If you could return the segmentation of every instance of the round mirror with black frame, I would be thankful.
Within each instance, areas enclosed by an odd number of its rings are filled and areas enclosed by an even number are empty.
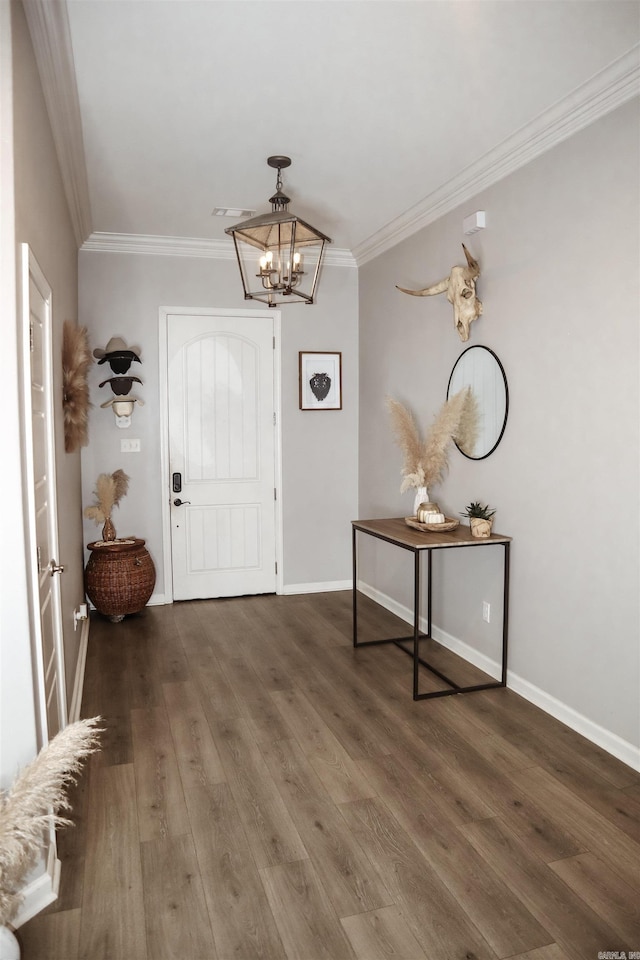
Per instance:
[[[450,375],[447,391],[447,400],[463,389],[470,387],[478,405],[478,429],[473,449],[464,449],[456,442],[456,446],[465,457],[475,460],[481,460],[493,453],[503,436],[507,421],[509,401],[507,380],[503,366],[494,352],[487,347],[476,345],[466,349],[457,360]]]

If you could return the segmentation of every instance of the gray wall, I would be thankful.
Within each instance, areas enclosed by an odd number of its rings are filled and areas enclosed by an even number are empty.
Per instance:
[[[358,343],[357,273],[355,268],[325,266],[319,284],[317,301],[313,306],[287,305],[281,309],[282,420],[284,587],[293,591],[296,586],[350,580],[350,522],[356,515],[357,491]],[[134,534],[145,539],[157,568],[156,600],[165,593],[162,546],[162,498],[169,495],[168,478],[161,475],[158,332],[160,306],[252,309],[242,298],[238,266],[228,260],[80,251],[80,318],[89,328],[92,347],[104,347],[110,336],[121,336],[142,349],[142,365],[133,371],[144,381],[134,391],[146,404],[134,410],[131,428],[118,429],[111,408],[102,410],[99,405],[112,395],[98,384],[110,374],[103,365],[94,367],[92,377],[93,411],[89,446],[82,452],[83,505],[91,503],[96,476],[121,467],[131,477],[129,492],[113,514],[118,536]],[[343,410],[328,412],[305,412],[298,410],[298,350],[341,351],[343,363]],[[141,454],[120,454],[120,439],[131,436],[141,440]],[[99,529],[90,521],[85,521],[84,543],[99,539]]]
[[[638,224],[638,101],[629,103],[360,269],[360,516],[403,516],[411,512],[411,493],[399,494],[401,455],[392,438],[384,400],[387,393],[408,404],[425,426],[443,403],[452,366],[464,347],[453,328],[452,309],[444,297],[412,298],[395,291],[395,284],[416,289],[445,277],[453,263],[465,262],[460,245],[463,239],[482,265],[479,289],[485,312],[472,328],[470,344],[483,344],[495,350],[505,367],[510,393],[509,421],[501,445],[489,459],[472,463],[453,449],[448,478],[430,493],[454,517],[472,500],[483,500],[497,507],[495,530],[513,537],[510,634],[513,686],[609,746],[620,737],[622,750],[640,744],[638,582],[639,479]],[[499,609],[500,558],[490,550],[459,551],[442,559],[434,605],[436,624],[489,656],[496,657],[499,625],[482,623],[481,600],[488,599]],[[375,589],[403,604],[408,604],[406,559],[387,549],[369,552],[362,574]],[[461,220],[478,209],[487,211],[487,229],[465,239]]]

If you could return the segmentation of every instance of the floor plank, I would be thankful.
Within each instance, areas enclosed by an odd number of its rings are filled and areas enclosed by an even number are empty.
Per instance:
[[[326,892],[337,914],[343,916],[366,911],[390,904],[391,900],[388,890],[357,841],[353,836],[327,793],[323,794],[322,784],[305,757],[298,743],[294,741],[280,741],[261,747],[272,776],[282,795],[295,825]]]
[[[212,934],[192,836],[183,836],[175,839],[153,840],[141,843],[146,931],[149,957],[153,960],[218,960],[212,949]]]
[[[629,885],[640,892],[640,846],[610,821],[595,810],[581,796],[568,789],[566,785],[556,780],[555,775],[541,768],[531,768],[513,775],[514,781],[527,790],[534,801],[552,811],[555,821],[582,846],[583,851],[590,851],[601,859]]]
[[[189,831],[189,824],[175,750],[166,710],[163,705],[159,707],[131,710],[131,717],[139,833],[141,842],[164,837],[175,837]]]
[[[375,798],[342,805],[341,811],[363,848],[367,849],[408,922],[412,932],[428,956],[444,960],[457,960],[461,957],[472,957],[476,960],[488,960],[497,956],[421,854],[409,836],[398,823],[381,800]]]
[[[21,950],[21,956],[30,960],[77,960],[79,947],[81,908],[44,913],[36,917],[28,924],[17,932]]]
[[[342,918],[341,922],[358,960],[427,960],[427,956],[412,933],[400,909],[395,904],[368,913]]]
[[[148,958],[145,933],[141,859],[136,807],[134,770],[130,763],[92,769],[90,787],[85,876],[78,956],[79,960],[153,960]]]
[[[611,924],[622,937],[628,950],[640,944],[640,900],[635,891],[624,882],[616,872],[608,867],[592,853],[586,853],[550,864],[550,868],[604,920]]]
[[[196,684],[191,681],[163,684],[163,692],[169,719],[168,721],[182,778],[182,788],[190,786],[194,776],[200,777],[201,781],[213,783],[223,781],[225,777],[223,765],[197,694]]]
[[[299,861],[261,869],[261,875],[273,914],[286,950],[286,956],[291,960],[354,960],[355,955],[310,862]]]
[[[233,958],[240,960],[280,960],[286,955],[245,835],[235,803],[227,783],[200,785],[187,796],[192,821],[194,841],[218,957],[222,960]]]
[[[553,939],[545,928],[538,923],[504,881],[498,877],[466,839],[460,836],[454,821],[442,816],[442,811],[421,801],[421,784],[391,757],[385,757],[369,764],[376,769],[374,782],[379,796],[398,823],[419,849],[438,877],[475,925],[498,956],[504,957],[547,944]]]
[[[623,949],[625,945],[614,929],[597,915],[530,851],[526,843],[496,818],[462,825],[458,827],[480,854],[516,893],[525,906],[551,934],[551,940],[558,943],[571,959],[581,960],[598,954],[602,949]]]
[[[340,803],[374,795],[373,789],[355,763],[332,732],[301,691],[296,689],[272,693],[272,699],[287,723],[290,730],[294,732],[303,751],[321,780],[323,785],[335,802]]]
[[[307,858],[307,852],[288,811],[271,777],[255,741],[251,735],[244,720],[218,721],[213,731],[225,772],[257,866],[262,867]]]

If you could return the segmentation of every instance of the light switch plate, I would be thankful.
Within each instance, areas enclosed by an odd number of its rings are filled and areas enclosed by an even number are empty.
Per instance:
[[[126,438],[121,440],[120,448],[122,453],[140,452],[141,448],[141,444],[139,439]]]

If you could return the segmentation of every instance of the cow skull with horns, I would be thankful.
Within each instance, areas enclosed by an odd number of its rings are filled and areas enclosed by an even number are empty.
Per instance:
[[[468,266],[454,266],[448,277],[433,285],[421,290],[411,290],[397,286],[400,291],[413,296],[429,296],[445,292],[448,300],[453,305],[455,326],[462,341],[468,341],[471,323],[481,315],[483,310],[482,304],[476,295],[476,281],[480,273],[478,262],[472,257],[466,247],[462,244]]]

